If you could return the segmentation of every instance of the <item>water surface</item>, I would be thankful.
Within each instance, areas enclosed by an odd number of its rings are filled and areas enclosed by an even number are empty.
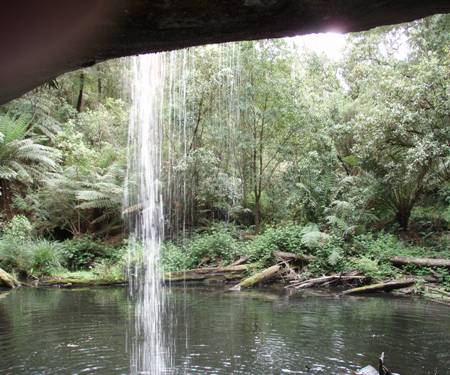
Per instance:
[[[385,351],[388,368],[404,375],[416,374],[445,375],[450,367],[450,309],[446,306],[415,299],[380,297],[353,297],[339,298],[310,295],[306,296],[260,291],[237,293],[225,293],[216,289],[168,289],[166,297],[170,304],[170,313],[164,317],[164,327],[171,336],[173,362],[169,374],[351,374],[355,369],[374,362],[381,352]],[[24,289],[0,295],[0,374],[128,374],[130,363],[130,341],[134,327],[134,305],[128,300],[126,288],[86,289]]]

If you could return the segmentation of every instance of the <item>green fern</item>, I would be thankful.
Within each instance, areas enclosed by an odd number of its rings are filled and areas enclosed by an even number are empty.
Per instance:
[[[0,150],[0,179],[12,183],[30,183],[37,182],[45,177],[48,172],[53,172],[57,170],[59,166],[60,156],[59,152],[54,148],[40,144],[38,138],[29,137],[30,125],[30,119],[24,116],[13,118],[8,115],[0,116]]]

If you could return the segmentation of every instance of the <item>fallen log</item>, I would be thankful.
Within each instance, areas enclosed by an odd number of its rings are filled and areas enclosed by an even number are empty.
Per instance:
[[[200,281],[223,282],[241,279],[245,276],[247,271],[250,267],[250,265],[243,264],[239,265],[233,265],[221,267],[217,267],[201,268],[183,271],[164,273],[164,281],[169,282],[191,282]]]
[[[293,253],[280,251],[276,251],[274,252],[273,253],[274,257],[288,262],[300,262],[307,263],[311,262],[315,260],[315,256],[311,255],[298,255]]]
[[[282,269],[281,265],[277,264],[268,268],[249,277],[244,279],[236,285],[229,289],[231,291],[238,291],[244,288],[248,288],[265,282],[269,280],[279,273],[278,272]]]
[[[365,286],[350,289],[341,293],[344,295],[356,294],[371,293],[383,291],[388,292],[396,289],[400,289],[404,288],[409,287],[415,284],[415,279],[408,279],[404,280],[392,281],[390,282],[373,284]]]
[[[352,282],[356,281],[361,282],[365,282],[368,278],[362,275],[331,275],[329,276],[324,276],[317,278],[309,279],[302,281],[292,283],[288,286],[286,288],[304,289],[322,286],[327,286],[333,284],[333,283],[342,281],[347,282]]]
[[[398,266],[413,265],[421,267],[443,267],[450,268],[450,259],[444,259],[422,258],[408,257],[400,256],[396,256],[392,258],[391,257],[390,261],[394,266]]]
[[[15,288],[21,285],[20,284],[12,275],[11,275],[2,269],[0,267],[0,286],[3,286],[7,288]]]

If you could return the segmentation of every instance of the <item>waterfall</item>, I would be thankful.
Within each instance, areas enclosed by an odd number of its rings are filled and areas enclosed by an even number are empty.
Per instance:
[[[162,330],[163,320],[166,304],[163,287],[161,283],[160,249],[165,225],[169,239],[185,238],[187,232],[195,226],[196,198],[199,183],[188,169],[196,166],[196,152],[202,151],[201,136],[208,137],[215,145],[216,178],[227,173],[225,188],[237,192],[239,187],[237,151],[238,135],[237,130],[240,116],[239,101],[240,54],[238,44],[226,44],[134,57],[131,61],[131,105],[128,139],[128,159],[124,205],[124,214],[130,226],[130,244],[128,275],[131,296],[135,301],[135,329],[131,346],[131,374],[156,374],[170,373],[170,334]],[[211,71],[203,72],[195,69],[197,63],[201,67],[205,56],[210,58],[213,63]],[[198,85],[202,80],[209,83],[205,89]],[[210,121],[201,122],[203,115],[209,115]],[[237,201],[233,195],[230,200],[233,208]],[[165,215],[163,215],[163,193],[165,205]]]
[[[136,299],[135,310],[135,332],[133,336],[130,370],[131,374],[162,374],[166,372],[168,356],[162,324],[162,316],[164,308],[164,296],[161,283],[159,263],[163,225],[162,202],[160,186],[163,95],[164,91],[164,56],[160,54],[149,54],[132,58],[131,98],[132,102],[130,117],[128,141],[128,159],[126,185],[124,201],[125,211],[130,224],[129,278],[131,296]]]

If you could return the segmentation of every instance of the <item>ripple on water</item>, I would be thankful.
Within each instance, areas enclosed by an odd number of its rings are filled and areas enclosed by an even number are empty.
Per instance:
[[[173,367],[167,374],[251,374],[351,374],[354,369],[374,362],[383,350],[390,368],[404,375],[415,373],[445,375],[450,367],[450,316],[448,307],[415,300],[392,298],[351,298],[291,297],[287,303],[283,295],[254,293],[244,297],[197,290],[178,291],[172,290],[168,296],[171,308],[164,324],[172,339]],[[129,338],[133,332],[133,309],[123,288],[88,290],[40,290],[22,289],[9,294],[0,300],[0,374],[22,375],[39,374],[127,374],[129,370]]]

